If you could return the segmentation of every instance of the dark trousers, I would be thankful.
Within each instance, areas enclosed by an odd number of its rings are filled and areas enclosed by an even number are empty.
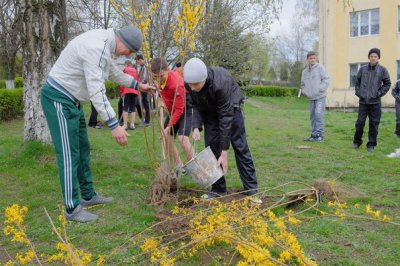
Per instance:
[[[375,104],[361,104],[360,102],[359,107],[358,118],[355,125],[355,133],[353,143],[359,145],[363,143],[362,139],[363,133],[364,128],[367,116],[368,116],[369,120],[369,125],[368,140],[367,147],[373,147],[377,145],[377,139],[378,131],[381,115],[381,103]]]
[[[144,92],[140,92],[142,100],[142,107],[144,108],[145,112],[145,118],[144,123],[148,124],[149,122],[150,124],[150,106],[148,96],[148,94]],[[138,100],[138,103],[136,107],[137,108],[137,112],[139,116],[140,119],[142,119],[142,114],[140,104]]]
[[[98,121],[97,120],[98,113],[96,109],[94,107],[92,103],[91,104],[91,114],[89,119],[88,126],[93,127],[95,127],[96,126]]]
[[[118,120],[122,121],[123,104],[123,97],[121,96],[118,103]]]
[[[251,195],[257,193],[257,180],[255,168],[251,154],[247,142],[243,116],[240,108],[235,108],[231,129],[231,142],[235,155],[236,163],[239,174],[245,190],[251,190],[245,194]],[[219,124],[218,120],[207,119],[204,121],[205,135],[205,145],[210,147],[217,159],[220,157],[222,151],[220,147],[220,139]],[[226,183],[224,175],[217,182],[212,185],[212,192],[221,193],[226,192]]]
[[[400,136],[400,102],[396,100],[395,104],[396,112],[396,127],[395,134],[398,136]]]

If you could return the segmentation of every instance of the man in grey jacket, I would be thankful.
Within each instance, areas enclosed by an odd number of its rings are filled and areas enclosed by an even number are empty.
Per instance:
[[[364,128],[367,116],[369,117],[369,130],[367,148],[369,152],[373,152],[374,148],[377,144],[378,127],[379,127],[381,115],[381,98],[387,93],[390,88],[391,84],[389,73],[385,67],[379,64],[380,55],[381,55],[380,49],[376,48],[371,48],[368,54],[369,64],[361,67],[358,72],[355,85],[355,94],[359,99],[359,107],[358,118],[355,125],[355,133],[352,148],[359,148],[362,143],[363,130]]]
[[[90,165],[90,150],[85,120],[81,102],[90,100],[95,108],[111,130],[112,135],[119,145],[127,145],[127,134],[123,127],[119,126],[117,117],[106,96],[105,80],[109,79],[121,85],[144,91],[154,88],[140,83],[117,67],[112,60],[112,56],[128,55],[139,50],[142,44],[142,35],[139,29],[132,24],[117,31],[113,29],[103,30],[93,30],[82,34],[72,40],[64,49],[52,68],[44,85],[41,92],[41,103],[50,131],[56,151],[60,181],[66,210],[65,215],[68,221],[88,222],[96,220],[98,216],[87,211],[82,208],[100,204],[110,203],[113,199],[108,197],[102,197],[96,194],[92,182],[92,177]]]
[[[305,139],[305,141],[322,142],[324,139],[324,124],[325,102],[326,97],[327,89],[329,85],[329,77],[325,69],[322,65],[317,62],[317,57],[316,53],[311,51],[307,55],[307,67],[303,70],[301,80],[301,88],[302,94],[310,99],[310,116],[312,132],[310,137]]]

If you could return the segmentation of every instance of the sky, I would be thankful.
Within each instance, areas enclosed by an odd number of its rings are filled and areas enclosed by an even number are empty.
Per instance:
[[[283,4],[282,11],[279,17],[279,21],[275,21],[271,26],[270,36],[278,36],[281,31],[289,32],[290,28],[290,20],[294,13],[294,9],[296,2],[296,0],[283,0]]]

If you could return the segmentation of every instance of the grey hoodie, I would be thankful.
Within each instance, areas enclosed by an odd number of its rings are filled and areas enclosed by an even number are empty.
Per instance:
[[[301,80],[301,84],[302,94],[309,98],[311,100],[316,100],[326,96],[327,89],[329,85],[329,77],[324,67],[321,64],[317,63],[312,66],[308,66],[303,70]]]

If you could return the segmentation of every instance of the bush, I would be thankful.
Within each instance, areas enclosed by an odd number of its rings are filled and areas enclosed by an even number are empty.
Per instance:
[[[6,88],[6,84],[5,80],[0,80],[0,89]]]
[[[0,90],[0,121],[13,119],[14,118],[18,116],[23,114],[23,89],[21,88],[17,88],[19,89],[14,89]]]
[[[119,85],[109,80],[106,80],[105,84],[106,90],[106,94],[108,99],[114,99],[118,97],[119,97]]]
[[[296,96],[298,93],[299,88],[293,87],[268,86],[249,86],[247,87],[242,87],[242,89],[247,96],[249,97],[253,96],[274,97],[287,97]]]
[[[22,77],[16,77],[14,80],[14,84],[15,88],[22,88],[23,86],[23,81]]]

